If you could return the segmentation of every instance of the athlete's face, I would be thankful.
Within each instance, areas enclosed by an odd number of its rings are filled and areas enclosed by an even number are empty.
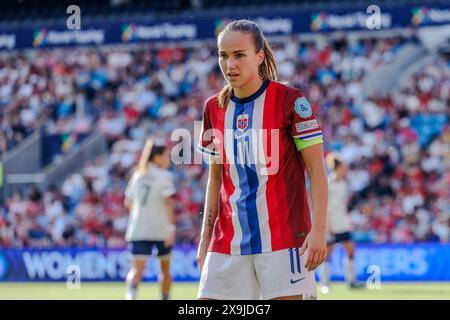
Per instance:
[[[159,167],[165,169],[169,168],[170,164],[170,155],[169,150],[165,150],[162,154],[156,155],[153,160],[154,163]]]
[[[336,170],[336,175],[340,178],[346,178],[348,170],[348,169],[346,165],[342,163]]]
[[[242,32],[229,31],[222,34],[218,39],[219,59],[219,64],[224,77],[229,84],[235,89],[240,89],[245,90],[246,87],[254,88],[252,84],[260,82],[259,69],[259,65],[264,61],[264,54],[263,50],[256,51],[251,34]]]

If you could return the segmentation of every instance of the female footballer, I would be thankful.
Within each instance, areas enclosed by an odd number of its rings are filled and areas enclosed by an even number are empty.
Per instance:
[[[137,288],[144,274],[147,260],[152,254],[156,248],[160,264],[162,276],[161,282],[162,300],[168,300],[171,285],[170,266],[170,259],[171,249],[175,241],[175,225],[172,196],[176,193],[171,173],[167,169],[170,164],[169,153],[165,146],[153,146],[152,140],[148,138],[140,160],[137,169],[132,176],[125,192],[125,206],[130,209],[130,215],[126,235],[132,258],[131,267],[126,278],[126,299],[135,300],[137,293]]]
[[[351,289],[358,288],[362,288],[363,284],[357,281],[354,258],[356,249],[355,244],[352,238],[352,226],[351,219],[348,212],[348,203],[350,199],[350,193],[347,178],[348,167],[341,159],[337,153],[331,151],[326,158],[326,162],[331,171],[329,182],[328,216],[327,237],[327,257],[322,266],[322,276],[320,277],[321,287],[321,292],[325,294],[329,292],[330,281],[331,277],[328,262],[331,257],[334,245],[340,243],[342,244],[347,255],[344,261],[345,278],[346,282]]]
[[[315,292],[314,271],[326,258],[326,234],[328,189],[323,150],[323,140],[320,126],[307,99],[301,91],[278,82],[277,70],[272,50],[258,25],[250,20],[238,20],[227,25],[218,35],[219,66],[227,83],[221,92],[207,99],[204,108],[202,128],[198,150],[208,156],[209,172],[201,237],[197,254],[197,262],[201,272],[201,277],[197,299],[300,299]],[[313,215],[312,222],[305,185],[305,170],[309,176],[311,184]]]

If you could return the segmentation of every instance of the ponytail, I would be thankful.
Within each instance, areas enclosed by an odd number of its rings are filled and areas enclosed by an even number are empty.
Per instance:
[[[230,100],[232,96],[233,90],[230,84],[227,83],[220,92],[218,97],[219,103],[219,107],[222,108],[226,106]]]
[[[263,61],[259,67],[259,74],[261,78],[263,81],[268,79],[274,81],[278,81],[278,73],[273,53],[273,51],[265,37],[263,35],[263,49],[265,56],[264,60]]]
[[[135,172],[136,172],[141,175],[146,173],[148,166],[148,164],[153,147],[153,140],[149,137],[146,141],[145,145],[138,163]]]

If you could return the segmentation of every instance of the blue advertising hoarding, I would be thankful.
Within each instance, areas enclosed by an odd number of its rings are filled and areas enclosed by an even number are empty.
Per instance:
[[[369,10],[365,7],[357,7],[353,9],[331,10],[322,10],[318,11],[304,10],[275,11],[269,14],[255,15],[256,14],[229,16],[211,15],[207,17],[184,17],[168,19],[157,19],[150,21],[137,19],[130,21],[101,24],[81,24],[81,30],[69,30],[64,26],[56,26],[46,25],[36,28],[23,27],[19,28],[0,29],[0,49],[5,50],[28,48],[38,48],[60,46],[115,44],[141,42],[191,40],[214,39],[216,32],[231,19],[248,18],[253,20],[260,24],[266,36],[279,35],[287,35],[303,33],[354,30],[368,30],[375,12]],[[450,7],[442,5],[428,5],[426,6],[402,6],[385,8],[381,5],[379,19],[381,31],[401,27],[415,27],[450,24]]]
[[[82,281],[123,281],[128,271],[130,255],[126,249],[76,248],[59,249],[0,249],[0,282],[45,281],[65,281],[70,274],[71,266],[79,268]],[[190,247],[177,247],[172,253],[171,271],[175,281],[197,281],[200,276],[196,263],[196,248]],[[157,259],[149,259],[144,277],[148,281],[155,281],[159,272],[159,267]]]
[[[0,249],[0,282],[28,282],[51,281],[66,281],[70,274],[70,266],[75,266],[80,269],[81,281],[124,281],[128,270],[129,256],[125,249],[98,249],[93,248],[71,249],[9,249]],[[409,245],[393,244],[376,245],[372,244],[358,244],[355,260],[358,280],[366,281],[372,273],[373,265],[380,271],[381,281],[450,281],[450,244],[430,244]],[[200,276],[196,261],[196,247],[190,246],[179,246],[174,249],[172,256],[171,271],[174,281],[198,281]],[[344,276],[343,263],[344,253],[342,247],[337,246],[331,258],[330,267],[332,280],[342,281]],[[159,265],[157,259],[150,259],[144,276],[145,281],[155,281],[159,272]],[[316,274],[320,276],[320,269]]]

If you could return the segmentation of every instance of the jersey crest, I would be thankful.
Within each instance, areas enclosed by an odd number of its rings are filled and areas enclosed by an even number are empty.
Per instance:
[[[237,121],[236,125],[238,130],[243,131],[245,131],[247,129],[248,125],[248,114],[237,115]]]

